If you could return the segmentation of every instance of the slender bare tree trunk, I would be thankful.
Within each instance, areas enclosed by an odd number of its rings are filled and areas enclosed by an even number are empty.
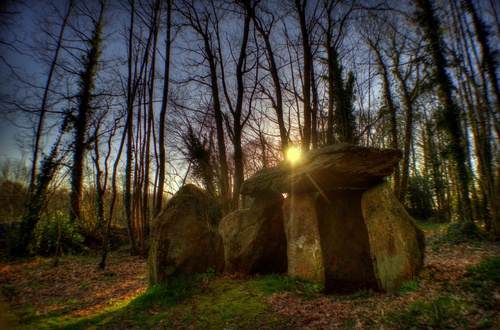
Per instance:
[[[371,48],[374,52],[376,56],[382,80],[384,102],[387,109],[387,113],[389,117],[390,133],[390,147],[397,149],[399,148],[397,124],[397,110],[394,104],[392,94],[388,67],[384,61],[381,51],[379,48],[378,42],[375,42],[367,38],[367,40]],[[401,186],[401,171],[399,163],[395,168],[394,179],[394,184],[393,189],[395,194],[399,199]]]
[[[66,14],[64,18],[58,38],[53,60],[52,60],[49,72],[44,90],[37,127],[35,135],[35,143],[33,151],[33,163],[31,173],[30,183],[29,188],[29,193],[32,194],[33,193],[35,184],[37,171],[39,150],[40,148],[40,141],[43,134],[44,122],[45,121],[46,109],[49,97],[49,93],[52,83],[52,78],[55,71],[56,66],[61,48],[65,29],[68,23],[69,18],[74,5],[74,0],[70,0]]]
[[[312,56],[311,47],[309,39],[309,33],[306,21],[306,16],[305,12],[307,6],[308,0],[295,0],[295,9],[298,15],[302,40],[303,58],[303,119],[304,117],[303,126],[303,131],[301,147],[302,152],[305,153],[309,152],[311,141],[311,131],[312,119],[311,98]]]
[[[254,18],[255,26],[258,31],[264,40],[268,59],[269,69],[273,82],[275,94],[275,99],[270,97],[273,107],[276,112],[281,143],[281,149],[283,157],[289,148],[289,143],[288,132],[285,125],[284,119],[283,96],[280,78],[279,77],[278,70],[273,49],[269,39],[272,27],[272,22],[268,31],[265,31],[263,26],[258,18]]]
[[[172,42],[171,37],[171,32],[172,24],[171,19],[172,15],[172,0],[166,0],[167,11],[166,28],[166,42],[165,51],[164,74],[164,80],[162,102],[159,118],[158,149],[159,149],[158,182],[155,205],[153,209],[153,217],[155,217],[161,212],[163,203],[163,194],[165,182],[166,164],[165,132],[166,117],[169,94],[170,65],[171,47]]]

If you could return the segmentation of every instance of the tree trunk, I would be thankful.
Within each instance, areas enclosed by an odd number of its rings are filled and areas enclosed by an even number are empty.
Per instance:
[[[272,25],[269,28],[269,32],[264,31],[261,23],[258,19],[254,17],[255,26],[264,40],[268,59],[269,69],[273,82],[275,93],[275,99],[271,98],[271,101],[276,112],[281,143],[281,150],[284,159],[285,154],[289,148],[289,144],[288,133],[284,121],[284,117],[283,98],[281,84],[278,73],[278,69],[276,63],[273,49],[269,39],[269,36],[271,31]]]
[[[250,22],[252,21],[254,14],[254,8],[251,0],[241,1],[245,12],[243,36],[236,68],[237,92],[237,96],[236,105],[232,114],[233,116],[233,131],[234,135],[233,139],[234,149],[234,165],[235,167],[233,193],[233,205],[234,209],[238,209],[240,205],[240,190],[244,180],[244,164],[242,144],[242,138],[243,128],[249,116],[242,121],[243,113],[243,100],[245,89],[243,78],[246,70],[245,65],[247,57],[246,51],[247,47],[250,30]]]
[[[440,25],[434,9],[431,0],[416,0],[416,4],[419,10],[418,17],[418,21],[424,32],[425,36],[429,43],[429,54],[432,58],[438,91],[438,95],[443,107],[442,113],[439,122],[439,126],[448,135],[449,141],[450,154],[454,164],[455,175],[458,182],[460,217],[461,221],[472,221],[472,210],[469,192],[469,187],[470,175],[467,166],[464,138],[460,122],[460,109],[454,102],[452,93],[453,85],[450,77],[447,71],[447,61],[444,54],[445,45],[440,34]]]
[[[306,21],[305,10],[307,6],[308,0],[303,0],[303,4],[300,0],[295,0],[295,9],[299,17],[299,21],[302,39],[303,59],[303,119],[304,117],[303,126],[303,131],[301,149],[303,153],[307,153],[310,149],[311,139],[311,79],[312,75],[311,71],[312,63],[312,57],[311,46],[309,40],[309,33]]]
[[[158,184],[155,205],[153,209],[153,217],[155,217],[161,212],[163,203],[163,192],[165,183],[166,161],[165,136],[165,126],[169,93],[170,66],[171,46],[172,43],[171,38],[171,29],[172,25],[171,21],[172,5],[172,0],[166,0],[167,11],[166,28],[166,41],[165,52],[164,75],[164,80],[162,102],[159,118],[159,130],[158,145],[159,143]]]
[[[81,221],[81,208],[80,204],[82,195],[83,187],[84,158],[87,150],[87,143],[86,139],[87,123],[92,110],[92,94],[94,87],[94,80],[97,74],[99,57],[101,52],[100,49],[102,41],[102,28],[104,9],[104,4],[102,3],[98,21],[95,24],[92,38],[89,42],[91,47],[85,57],[85,66],[80,76],[80,83],[81,89],[78,96],[78,113],[73,123],[75,135],[73,143],[73,166],[71,171],[70,218],[71,222]]]
[[[38,157],[40,146],[40,141],[43,134],[43,130],[46,112],[46,109],[49,97],[49,92],[51,88],[52,82],[52,78],[55,71],[56,66],[61,48],[64,32],[69,20],[70,14],[74,5],[74,0],[70,0],[69,6],[63,21],[59,35],[57,41],[57,45],[55,51],[54,57],[51,63],[47,80],[44,90],[37,127],[35,137],[35,144],[33,152],[33,157],[31,175],[29,189],[29,193],[32,194],[35,188],[36,178],[38,162]]]
[[[368,42],[373,51],[375,52],[380,70],[383,86],[383,96],[388,116],[389,116],[390,134],[390,147],[397,149],[399,148],[398,138],[397,123],[397,110],[394,104],[392,95],[391,91],[391,87],[389,77],[389,72],[387,66],[384,61],[381,53],[379,47],[378,49],[378,44],[374,44],[370,39]],[[399,162],[395,168],[394,177],[394,183],[393,188],[395,195],[399,200],[401,185],[401,173],[400,166]]]

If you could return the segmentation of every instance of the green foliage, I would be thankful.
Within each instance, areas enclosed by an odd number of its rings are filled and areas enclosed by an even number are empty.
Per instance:
[[[448,242],[454,244],[481,239],[481,235],[476,224],[470,220],[466,222],[457,222],[453,223],[449,226],[444,238]]]
[[[141,309],[148,308],[154,306],[170,307],[175,306],[183,299],[196,293],[200,292],[201,276],[194,274],[188,274],[184,275],[181,275],[169,278],[170,281],[150,286],[147,289],[144,293],[140,295],[130,303],[130,307]]]
[[[406,200],[407,208],[410,215],[414,218],[418,220],[426,220],[432,218],[435,214],[433,199],[432,193],[428,186],[428,182],[425,177],[419,176],[409,177],[409,179]]]
[[[462,315],[462,306],[467,303],[450,296],[444,296],[435,298],[429,301],[418,301],[410,305],[409,307],[402,311],[392,312],[388,313],[386,321],[388,325],[402,329],[410,328],[431,327],[445,328],[452,327],[454,328],[460,325],[464,325],[467,321],[464,315]]]
[[[431,244],[434,250],[438,249],[443,245],[455,245],[467,242],[477,242],[482,239],[482,235],[477,226],[474,222],[468,221],[466,222],[457,222],[450,224],[444,232],[440,234],[433,237]]]
[[[205,272],[197,275],[201,281],[205,283],[211,281],[214,277],[216,272],[215,267],[209,267]]]
[[[213,197],[215,197],[215,166],[212,166],[213,162],[212,151],[212,137],[209,139],[204,138],[202,142],[200,138],[195,132],[193,128],[189,125],[188,132],[183,135],[183,139],[186,149],[184,153],[185,156],[192,166],[192,172],[194,177],[202,181],[208,193]]]
[[[477,267],[471,268],[469,270],[469,276],[473,277],[475,280],[483,282],[486,281],[490,281],[497,285],[500,285],[500,257],[490,257],[485,259],[478,264]]]
[[[35,252],[44,255],[51,255],[56,254],[56,249],[63,253],[73,253],[83,251],[85,248],[83,244],[84,238],[80,233],[78,227],[70,221],[69,216],[58,210],[54,215],[42,217],[34,231],[34,235],[36,239],[34,246]]]
[[[298,289],[297,283],[295,279],[291,277],[277,274],[270,274],[255,279],[250,283],[255,286],[253,287],[265,295],[271,295],[275,293],[294,292]]]
[[[292,292],[310,298],[315,297],[316,295],[324,290],[324,286],[320,284],[316,283],[307,282],[294,277],[276,274],[272,274],[260,277],[259,277],[250,282],[250,285],[253,285],[255,289],[265,295],[270,295],[277,293]]]
[[[52,148],[50,155],[44,158],[41,165],[40,173],[38,173],[36,183],[34,189],[34,193],[30,196],[26,206],[16,239],[11,246],[11,254],[19,256],[26,256],[29,252],[28,248],[33,239],[33,232],[41,218],[42,212],[47,204],[47,190],[56,172],[59,165],[59,160],[57,159],[58,151],[58,141]]]
[[[419,287],[420,283],[418,277],[415,277],[413,280],[405,282],[402,284],[398,291],[401,293],[405,293],[417,291]]]
[[[344,68],[340,62],[337,50],[334,49],[328,64],[332,70],[333,90],[335,106],[335,110],[333,116],[337,137],[340,142],[344,142],[355,143],[356,118],[354,114],[354,109],[353,104],[355,100],[355,77],[352,72],[348,72],[346,80],[344,77]]]
[[[477,305],[487,310],[494,310],[496,305],[493,295],[495,291],[500,285],[500,257],[490,257],[483,260],[475,267],[468,269],[468,274],[464,281],[464,287],[466,291],[475,293],[475,298]]]
[[[422,230],[427,231],[438,231],[445,230],[448,226],[449,225],[439,222],[424,222],[426,223],[419,222],[418,225]]]

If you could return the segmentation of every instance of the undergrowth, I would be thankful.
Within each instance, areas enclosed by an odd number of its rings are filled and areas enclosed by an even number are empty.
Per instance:
[[[320,284],[308,282],[295,277],[287,276],[276,274],[271,274],[255,278],[250,284],[255,290],[259,291],[263,294],[268,296],[277,293],[291,292],[305,297],[310,298],[317,296],[317,294],[323,291],[325,287]]]
[[[471,243],[473,244],[478,243],[485,238],[485,233],[481,232],[475,222],[471,221],[466,221],[464,222],[455,222],[440,228],[440,232],[433,236],[429,243],[429,247],[434,250],[439,250],[442,246],[449,245],[456,245],[464,243]]]
[[[451,296],[447,295],[424,301],[418,301],[413,303],[402,312],[388,312],[386,322],[391,326],[395,326],[400,329],[413,328],[415,327],[420,328],[436,328],[434,327],[443,328],[466,326],[467,320],[463,314],[464,305],[468,304],[465,300],[456,299]]]

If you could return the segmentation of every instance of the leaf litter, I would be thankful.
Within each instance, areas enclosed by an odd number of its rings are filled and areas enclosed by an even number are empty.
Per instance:
[[[306,298],[295,292],[275,293],[265,298],[270,305],[273,312],[283,320],[283,324],[275,326],[286,328],[317,329],[332,329],[401,328],[397,325],[386,320],[396,313],[403,314],[414,304],[425,303],[436,308],[434,318],[439,320],[442,315],[435,301],[444,297],[450,297],[455,301],[466,302],[458,305],[456,320],[446,323],[429,323],[424,319],[415,319],[414,328],[460,328],[465,325],[469,328],[479,328],[485,319],[496,320],[494,327],[498,322],[500,307],[500,292],[497,286],[491,294],[497,303],[495,308],[488,310],[475,306],[475,294],[461,289],[468,273],[467,268],[474,267],[484,258],[500,256],[500,246],[499,242],[485,241],[475,244],[463,243],[457,246],[442,246],[437,250],[428,247],[426,253],[425,266],[418,279],[418,286],[414,291],[394,294],[366,291],[361,294],[341,295],[325,295],[319,294],[312,298]],[[68,256],[61,259],[58,266],[52,267],[52,259],[38,258],[29,261],[6,263],[0,263],[0,284],[4,298],[13,310],[20,310],[27,306],[36,309],[35,315],[40,316],[57,313],[80,317],[90,316],[109,307],[113,303],[129,300],[144,292],[147,287],[147,268],[145,260],[122,252],[110,254],[106,272],[96,269],[97,258],[89,257]],[[224,274],[216,277],[221,280],[234,281],[234,276]]]

